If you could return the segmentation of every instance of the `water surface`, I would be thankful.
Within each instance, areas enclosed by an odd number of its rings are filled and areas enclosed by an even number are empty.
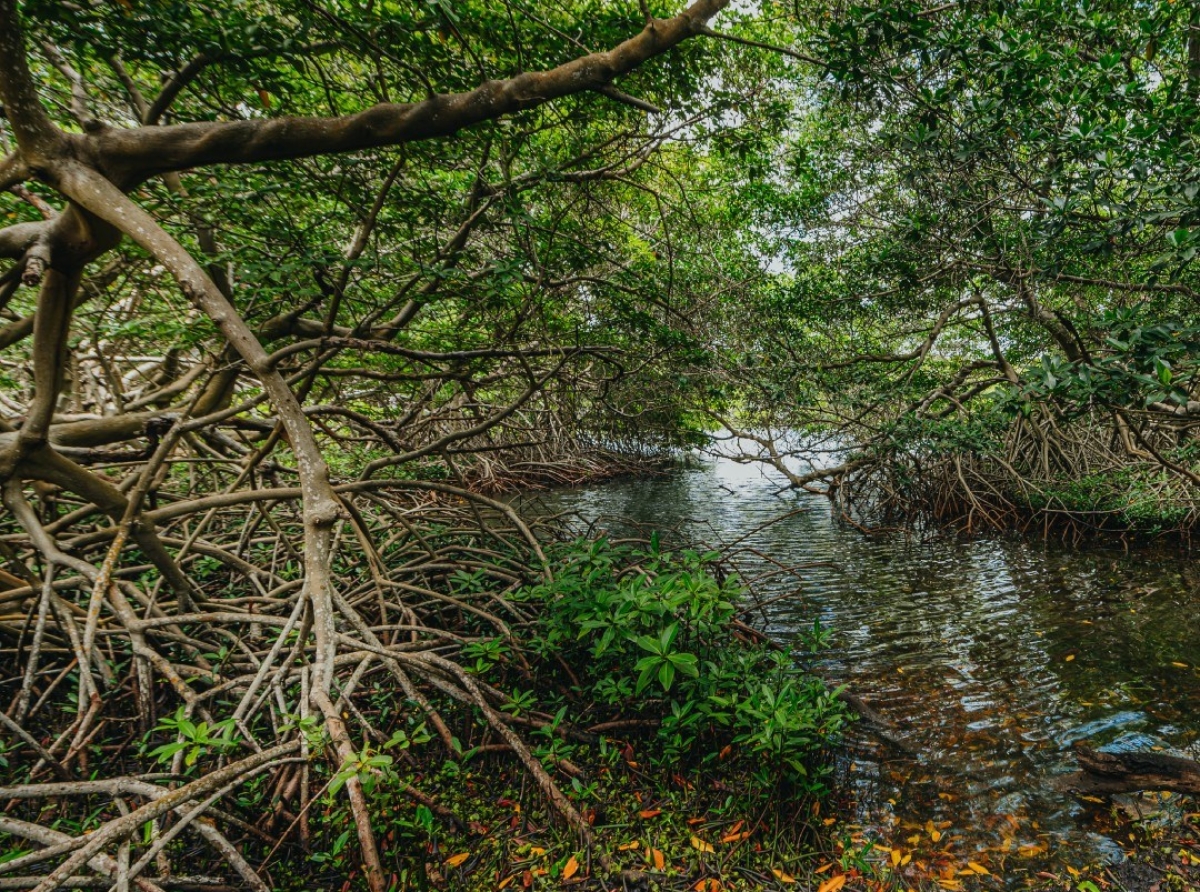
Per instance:
[[[1038,542],[990,539],[959,542],[942,536],[926,542],[904,534],[866,535],[832,517],[827,499],[788,491],[758,467],[721,460],[659,479],[623,481],[541,495],[544,507],[610,526],[628,522],[729,547],[765,606],[752,617],[777,640],[797,643],[816,620],[833,632],[832,645],[815,667],[833,683],[844,683],[893,723],[913,755],[857,731],[844,767],[849,809],[867,837],[910,851],[948,850],[961,862],[973,857],[1014,876],[1044,869],[1055,862],[1120,856],[1120,843],[1105,836],[1107,806],[1055,790],[1053,780],[1075,769],[1069,745],[1079,739],[1100,747],[1148,748],[1200,757],[1200,564],[1182,552],[1066,547]]]

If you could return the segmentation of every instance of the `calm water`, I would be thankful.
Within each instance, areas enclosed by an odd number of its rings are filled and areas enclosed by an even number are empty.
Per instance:
[[[891,721],[919,755],[913,756],[856,731],[845,767],[850,809],[868,837],[909,850],[947,849],[962,860],[977,852],[983,861],[1012,875],[1044,868],[1055,860],[1081,861],[1120,852],[1104,835],[1106,806],[1054,791],[1053,778],[1073,770],[1070,743],[1083,738],[1096,746],[1157,748],[1200,757],[1200,564],[1185,554],[1070,549],[1037,543],[987,540],[922,542],[900,535],[868,536],[832,520],[826,499],[785,491],[756,467],[722,461],[653,481],[625,481],[540,496],[546,507],[610,526],[619,519],[732,547],[734,556],[762,600],[778,599],[754,619],[785,643],[818,620],[835,634],[817,669],[835,683],[844,683]],[[933,846],[926,822],[932,818],[942,839]]]

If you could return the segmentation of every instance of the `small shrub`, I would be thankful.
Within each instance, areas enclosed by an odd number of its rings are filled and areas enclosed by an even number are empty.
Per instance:
[[[744,635],[733,625],[744,591],[736,577],[716,574],[718,554],[662,551],[656,539],[644,550],[601,540],[577,541],[557,557],[554,581],[523,589],[516,597],[540,608],[536,631],[525,645],[552,666],[560,660],[573,670],[579,700],[600,705],[616,718],[657,718],[656,757],[664,762],[739,757],[754,766],[754,775],[761,784],[800,783],[807,792],[822,792],[825,770],[817,757],[842,730],[848,715],[840,700],[819,680],[803,672],[791,657]]]

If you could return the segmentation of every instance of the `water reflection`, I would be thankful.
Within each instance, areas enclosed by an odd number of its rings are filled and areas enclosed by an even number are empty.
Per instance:
[[[731,548],[765,605],[760,618],[773,636],[786,641],[817,620],[835,632],[833,649],[822,656],[818,669],[835,682],[844,682],[890,720],[921,755],[914,758],[867,737],[852,742],[847,770],[858,816],[868,831],[894,840],[931,819],[948,824],[947,841],[961,852],[1007,848],[1029,857],[1029,869],[1055,854],[1081,858],[1113,846],[1091,830],[1089,804],[1053,789],[1052,778],[1073,769],[1069,746],[1076,739],[1107,746],[1156,747],[1200,756],[1200,616],[1196,562],[1184,556],[1095,549],[1076,550],[1014,541],[921,542],[899,534],[869,537],[832,521],[825,499],[787,491],[759,467],[722,460],[658,480],[625,481],[540,496],[544,510],[574,512],[587,522],[622,519],[647,529],[669,530]],[[810,564],[797,574],[785,568]]]

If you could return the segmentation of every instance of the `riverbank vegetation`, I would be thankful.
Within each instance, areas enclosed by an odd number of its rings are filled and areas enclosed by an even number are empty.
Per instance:
[[[890,2],[850,6],[827,18],[806,44],[823,74],[793,110],[798,122],[771,149],[787,176],[754,194],[755,212],[782,236],[771,244],[788,273],[755,292],[737,321],[742,336],[717,379],[737,393],[737,408],[721,418],[744,433],[748,453],[782,467],[796,485],[831,491],[848,517],[880,525],[930,519],[968,531],[1022,529],[1076,538],[1091,532],[1189,535],[1195,523],[1197,360],[1194,226],[1198,65],[1194,14],[1188,5],[1030,2],[940,5]],[[813,465],[813,445],[830,445]]]
[[[848,702],[810,675],[807,654],[780,650],[748,623],[749,594],[718,555],[598,538],[577,542],[565,519],[520,517],[504,493],[654,471],[723,430],[797,486],[824,492],[857,525],[935,520],[970,530],[1014,528],[1188,533],[1197,515],[1196,179],[1200,41],[1188,3],[952,3],[506,2],[0,0],[0,610],[3,886],[14,888],[511,888],[665,883],[694,889],[902,884],[922,864],[944,889],[991,876],[989,867],[853,839],[834,850],[825,796]]]

